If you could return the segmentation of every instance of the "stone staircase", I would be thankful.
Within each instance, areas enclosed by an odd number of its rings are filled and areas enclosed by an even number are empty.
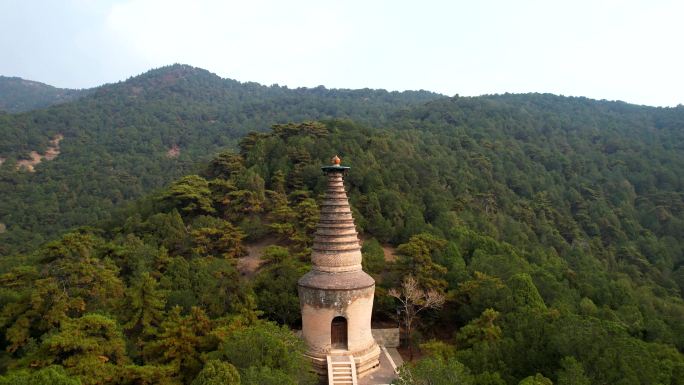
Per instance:
[[[357,385],[357,380],[356,367],[353,356],[335,356],[327,355],[328,381],[328,385]]]

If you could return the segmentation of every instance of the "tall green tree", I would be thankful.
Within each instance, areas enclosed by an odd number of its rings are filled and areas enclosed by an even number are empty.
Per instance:
[[[212,205],[211,193],[208,182],[203,178],[197,175],[188,175],[171,184],[167,190],[162,193],[159,199],[174,208],[178,208],[187,215],[209,214],[215,211]]]
[[[164,310],[166,303],[166,293],[160,289],[157,281],[148,273],[145,273],[135,278],[126,292],[126,304],[124,308],[128,314],[124,329],[134,335],[139,336],[141,342],[156,334],[165,316]]]
[[[229,363],[216,360],[211,360],[206,362],[202,369],[192,382],[191,385],[241,385],[240,376],[236,368]]]
[[[557,373],[558,378],[557,383],[559,385],[590,385],[591,383],[585,374],[582,365],[574,357],[565,357],[560,361],[561,369]]]
[[[260,378],[265,377],[265,383],[272,382],[274,378],[282,378],[282,383],[313,384],[318,380],[309,370],[310,364],[303,355],[304,347],[303,342],[293,334],[291,330],[268,322],[257,322],[257,323],[241,330],[237,330],[221,343],[215,355],[216,357],[228,361],[240,370],[243,384],[259,384]]]
[[[443,239],[434,236],[430,234],[423,233],[411,237],[408,243],[402,244],[397,247],[397,252],[399,256],[397,263],[402,270],[415,276],[419,285],[427,289],[444,290],[448,283],[444,280],[447,270],[445,267],[440,265],[433,260],[433,253],[443,250],[447,242]]]
[[[175,375],[186,383],[192,380],[202,368],[202,362],[201,355],[202,351],[208,349],[214,342],[211,335],[212,323],[203,310],[194,306],[188,315],[182,315],[180,307],[176,306],[169,313],[168,317],[164,320],[154,341],[145,345],[144,352],[145,361],[160,364],[170,364],[175,370]]]
[[[267,266],[259,271],[254,280],[253,285],[256,296],[258,307],[268,318],[282,324],[295,326],[301,318],[299,300],[297,288],[297,282],[308,270],[307,266],[295,260],[286,249],[278,246],[269,246],[261,257],[267,261]]]
[[[42,343],[38,354],[33,360],[40,365],[62,365],[70,374],[79,376],[84,384],[98,384],[108,382],[115,382],[119,375],[121,370],[120,366],[129,362],[126,352],[125,340],[120,327],[115,320],[98,314],[87,314],[82,317],[65,321],[56,333],[48,336]]]

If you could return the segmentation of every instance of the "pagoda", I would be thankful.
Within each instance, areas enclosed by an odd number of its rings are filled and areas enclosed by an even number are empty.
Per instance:
[[[327,189],[321,207],[320,218],[315,235],[311,257],[313,266],[298,282],[298,288],[302,318],[302,336],[307,345],[306,356],[312,360],[314,368],[320,375],[328,375],[331,379],[339,363],[348,360],[351,364],[354,377],[362,376],[378,366],[380,350],[371,333],[371,321],[375,284],[374,279],[362,270],[362,257],[360,243],[353,219],[343,181],[343,177],[351,167],[341,166],[339,157],[335,156],[331,166],[321,167],[327,175]]]

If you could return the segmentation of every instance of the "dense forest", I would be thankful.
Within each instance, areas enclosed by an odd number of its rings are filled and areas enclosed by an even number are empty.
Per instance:
[[[14,113],[49,107],[50,106],[75,100],[89,92],[88,90],[80,90],[56,88],[49,85],[16,77],[12,77],[0,76],[0,112],[5,112]]]
[[[26,191],[8,187],[34,185],[33,203],[67,194],[74,199],[110,199],[108,179],[97,179],[99,170],[118,177],[115,160],[137,160],[140,168],[116,189],[138,188],[106,206],[94,201],[81,212],[97,209],[108,214],[62,221],[60,207],[51,212],[59,233],[74,224],[95,224],[74,229],[39,246],[7,247],[0,263],[0,345],[0,384],[315,384],[299,354],[303,347],[291,330],[300,326],[296,281],[306,270],[325,180],[320,168],[336,153],[351,170],[345,179],[357,226],[363,237],[364,268],[377,279],[374,320],[394,320],[398,304],[387,292],[412,275],[421,287],[446,295],[444,307],[424,312],[406,342],[415,348],[416,359],[403,367],[399,384],[621,384],[684,384],[684,108],[651,108],[620,103],[537,94],[450,98],[368,91],[298,90],[234,83],[235,87],[283,93],[300,116],[289,120],[283,111],[266,107],[287,103],[270,99],[243,117],[245,124],[210,130],[211,108],[233,108],[213,96],[195,105],[175,91],[146,95],[141,83],[167,81],[153,72],[68,104],[20,115],[3,115],[5,127],[25,127],[27,138],[63,133],[62,155],[32,173],[16,171],[6,163],[2,169],[3,190],[14,200],[2,210],[42,210],[25,202]],[[237,266],[253,245],[267,243],[255,274],[242,274]],[[76,172],[63,175],[53,196],[43,195],[38,184],[58,179],[37,179],[60,164]],[[99,119],[141,119],[151,116],[148,126],[132,124],[115,137]],[[194,157],[167,159],[163,153],[175,144],[194,149]],[[86,150],[95,136],[108,156],[109,168]],[[130,113],[125,103],[156,108],[152,115]],[[89,189],[71,192],[65,178],[79,179]],[[71,150],[92,162],[69,167]],[[329,111],[309,122],[324,106],[338,105],[338,119]],[[355,91],[375,95],[375,107],[360,100]],[[89,103],[94,111],[127,111],[119,115],[87,115]],[[386,260],[381,246],[395,246],[396,260]],[[194,112],[179,121],[181,104]],[[211,94],[210,82],[191,88]],[[156,151],[125,152],[152,144]],[[173,67],[172,75],[198,69]],[[226,140],[209,143],[211,135],[224,135]],[[135,86],[141,88],[136,97],[127,99]],[[35,148],[17,143],[2,148]],[[102,100],[109,101],[111,109],[101,110]]]
[[[4,197],[0,202],[0,255],[15,251],[26,251],[74,226],[93,223],[109,218],[114,207],[165,185],[178,177],[195,171],[196,161],[207,161],[220,149],[232,146],[248,131],[267,131],[271,124],[310,119],[347,118],[373,125],[382,125],[395,111],[442,97],[429,91],[389,92],[382,90],[330,90],[323,87],[291,89],[274,85],[270,87],[221,78],[205,70],[183,65],[174,65],[154,70],[120,83],[97,87],[75,102],[20,114],[0,114],[0,193]],[[34,154],[44,154],[56,135],[62,135],[59,157],[36,164],[34,174],[22,168],[17,173],[17,165]]]

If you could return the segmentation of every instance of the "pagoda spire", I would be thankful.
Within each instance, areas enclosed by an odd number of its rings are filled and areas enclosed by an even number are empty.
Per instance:
[[[333,165],[321,168],[327,175],[327,189],[321,205],[320,217],[314,239],[312,255],[313,270],[326,272],[340,272],[361,270],[362,255],[358,235],[354,223],[343,181],[343,176],[351,167],[340,166],[340,157],[336,156],[332,158]]]

